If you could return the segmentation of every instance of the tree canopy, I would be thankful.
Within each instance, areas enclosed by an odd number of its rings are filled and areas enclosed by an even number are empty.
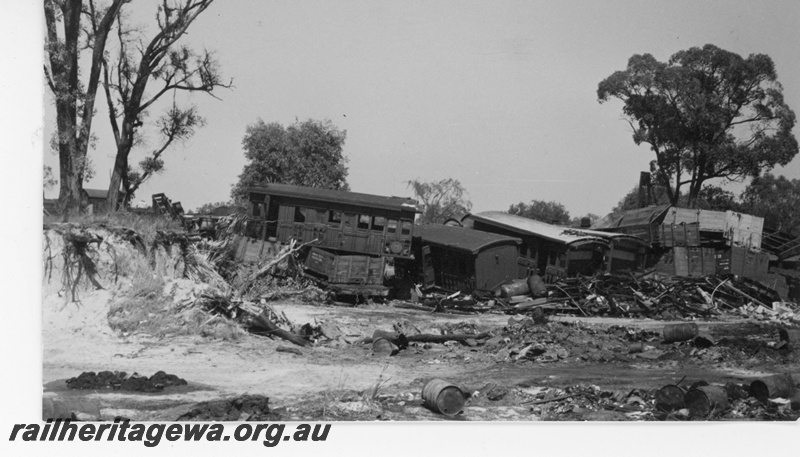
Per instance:
[[[747,187],[742,195],[741,211],[746,213],[764,217],[766,227],[791,233],[796,236],[800,236],[800,179],[788,179],[783,176],[776,176],[768,173],[753,180]]]
[[[674,54],[667,62],[659,62],[650,54],[634,55],[629,59],[627,68],[613,74],[598,84],[597,96],[600,103],[616,98],[623,102],[623,113],[633,132],[633,139],[636,144],[647,143],[656,156],[650,167],[658,183],[664,188],[671,203],[677,204],[683,185],[688,185],[687,204],[695,207],[704,182],[713,178],[735,180],[756,176],[778,164],[786,166],[798,152],[798,143],[791,131],[796,122],[795,113],[786,105],[771,57],[763,54],[752,54],[746,58],[709,44],[701,48],[694,47]]]
[[[711,185],[707,185],[701,189],[700,193],[697,197],[694,205],[696,208],[719,211],[734,210],[738,210],[738,202],[735,194],[720,187]],[[617,204],[612,210],[612,213],[618,213],[638,208],[639,207],[638,196],[639,191],[638,186],[634,186]],[[661,185],[655,184],[653,188],[654,201],[651,202],[652,205],[672,204],[668,196],[665,188]],[[688,206],[688,195],[679,192],[677,206]]]
[[[471,210],[473,204],[469,201],[467,192],[458,180],[449,178],[431,182],[425,182],[418,179],[408,181],[407,185],[413,189],[415,196],[423,205],[423,213],[416,221],[420,224],[424,223],[441,224],[450,219],[460,219]]]
[[[116,208],[118,203],[127,206],[140,185],[153,175],[162,171],[164,167],[163,155],[173,143],[190,138],[205,122],[194,106],[180,104],[176,96],[180,92],[198,92],[211,94],[215,89],[232,86],[223,82],[218,62],[210,51],[197,52],[179,42],[190,26],[211,4],[214,0],[165,0],[159,5],[155,15],[157,28],[149,39],[144,31],[129,25],[124,14],[115,15],[116,38],[112,52],[108,52],[103,59],[103,85],[108,106],[109,119],[117,150],[107,197],[109,208]],[[156,101],[167,95],[172,100],[162,115],[150,124],[158,131],[158,141],[137,167],[131,166],[129,158],[133,148],[146,146],[142,130]],[[97,33],[96,21],[90,13],[90,33]],[[93,1],[89,0],[90,12],[94,11]],[[147,88],[155,89],[149,94]]]
[[[135,191],[147,178],[163,169],[162,155],[173,142],[189,138],[204,121],[192,106],[182,107],[175,96],[177,92],[209,92],[218,87],[230,87],[221,82],[218,63],[208,51],[198,53],[178,43],[194,21],[214,0],[161,0],[154,15],[158,29],[149,39],[143,30],[128,25],[127,5],[131,4],[131,0],[115,0],[105,3],[93,0],[44,0],[46,35],[44,74],[48,85],[54,97],[57,117],[57,131],[54,143],[59,155],[59,206],[65,218],[80,209],[82,184],[90,170],[91,159],[88,153],[93,141],[92,124],[96,110],[96,92],[102,86],[106,99],[109,119],[117,150],[108,193],[109,208],[116,208],[119,203],[128,204]],[[159,143],[140,164],[139,169],[130,166],[129,158],[132,148],[146,144],[141,129],[146,123],[149,111],[158,107],[154,103],[165,95],[172,95],[172,102],[164,114],[153,123],[161,137]],[[158,83],[157,89],[148,95],[147,87]]]
[[[510,206],[508,213],[552,224],[565,225],[570,224],[571,221],[569,213],[563,205],[554,201],[547,202],[540,200],[531,200],[529,204],[522,202]]]
[[[329,121],[308,120],[303,122],[298,121],[285,128],[278,123],[265,124],[260,118],[256,123],[248,126],[242,142],[247,162],[231,192],[232,199],[239,200],[244,197],[246,188],[261,183],[279,183],[337,190],[350,190],[346,180],[348,172],[346,165],[347,158],[342,151],[346,137],[346,131],[340,130]]]

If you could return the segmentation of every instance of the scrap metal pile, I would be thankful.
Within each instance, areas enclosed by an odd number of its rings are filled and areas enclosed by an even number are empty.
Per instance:
[[[667,320],[671,319],[708,318],[725,314],[731,314],[787,322],[800,320],[800,309],[797,304],[782,301],[774,291],[746,278],[711,276],[696,278],[664,276],[651,272],[643,275],[625,274],[607,274],[566,278],[532,292],[528,284],[534,281],[518,280],[500,288],[494,293],[476,293],[472,295],[432,293],[417,295],[418,304],[395,303],[399,307],[454,313],[499,312],[510,314],[540,314],[545,312],[583,316],[638,317]]]

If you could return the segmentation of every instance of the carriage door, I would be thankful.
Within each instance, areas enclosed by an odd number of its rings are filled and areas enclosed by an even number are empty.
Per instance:
[[[422,246],[422,262],[423,282],[423,286],[427,287],[435,285],[435,273],[433,265],[431,251],[430,246]]]

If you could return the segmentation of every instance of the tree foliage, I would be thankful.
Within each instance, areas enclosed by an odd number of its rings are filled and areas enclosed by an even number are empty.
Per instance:
[[[56,142],[59,159],[59,211],[66,218],[80,210],[83,183],[89,161],[87,156],[92,137],[92,122],[95,109],[95,98],[100,78],[100,72],[107,39],[115,19],[126,0],[114,0],[107,7],[96,8],[91,0],[86,4],[81,0],[43,0],[46,32],[44,72],[47,84],[54,97],[56,112]],[[91,48],[91,58],[88,70],[78,68],[82,50]],[[92,19],[92,34],[81,34],[85,31],[82,17],[89,14]],[[80,79],[83,73],[85,80]]]
[[[531,200],[529,204],[522,202],[510,206],[508,213],[548,223],[562,225],[568,225],[571,221],[569,213],[563,205],[554,201],[547,202],[540,200]]]
[[[415,196],[423,205],[423,212],[417,223],[441,224],[450,219],[460,219],[471,210],[473,204],[469,201],[467,192],[458,180],[448,178],[433,182],[425,182],[418,179],[407,181],[407,185],[413,189]]]
[[[244,207],[241,207],[231,200],[226,202],[222,201],[220,202],[206,203],[200,206],[193,211],[196,214],[206,215],[210,214],[214,214],[215,210],[222,208],[228,209],[234,212],[239,211],[244,211]]]
[[[738,210],[739,204],[735,194],[720,187],[711,185],[705,185],[701,190],[695,201],[695,208],[718,211]],[[639,207],[638,194],[638,186],[635,186],[622,198],[612,210],[612,213],[620,213],[629,210],[635,209]],[[654,183],[653,188],[653,194],[654,200],[649,204],[656,205],[671,204],[670,199],[666,190],[663,186]],[[688,197],[685,193],[679,193],[676,205],[684,207],[689,206]]]
[[[211,4],[214,0],[163,0],[156,13],[157,32],[148,40],[145,32],[129,26],[125,13],[115,15],[116,39],[114,52],[108,52],[102,60],[104,89],[108,106],[109,119],[117,150],[108,192],[108,206],[115,209],[118,202],[125,206],[129,204],[137,189],[151,176],[162,171],[164,167],[162,155],[173,143],[190,138],[205,122],[194,106],[180,106],[175,95],[180,92],[198,92],[212,94],[215,89],[232,86],[223,82],[218,62],[210,51],[197,52],[179,42],[190,26]],[[145,144],[142,131],[147,121],[149,109],[161,98],[169,95],[173,100],[165,112],[152,123],[159,135],[157,144],[135,168],[129,163],[132,150]],[[92,0],[90,0],[90,34],[99,33]]]
[[[766,227],[791,233],[796,236],[800,236],[800,179],[788,179],[783,176],[776,176],[769,173],[752,180],[743,193],[742,198],[741,211],[746,213],[764,217]]]
[[[588,219],[589,227],[594,226],[597,222],[601,220],[601,218],[599,215],[592,213],[587,213],[585,216],[572,218],[569,225],[575,228],[580,228],[584,218]]]
[[[350,190],[346,181],[348,170],[346,166],[347,157],[342,153],[347,131],[337,129],[330,121],[309,120],[302,122],[297,121],[285,128],[278,123],[265,124],[260,118],[256,123],[248,126],[242,142],[247,162],[237,182],[232,189],[231,195],[234,200],[241,200],[246,194],[245,188],[262,183],[279,183],[338,190]]]
[[[712,45],[676,52],[667,62],[659,62],[650,54],[631,56],[626,70],[618,71],[599,83],[597,92],[599,103],[615,98],[624,102],[623,113],[633,132],[633,139],[636,144],[647,143],[657,157],[651,164],[651,170],[673,204],[677,204],[681,194],[681,187],[688,184],[687,203],[695,207],[704,182],[713,178],[735,180],[756,176],[778,164],[785,165],[798,153],[798,143],[791,131],[796,122],[795,113],[786,105],[771,57],[763,54],[753,54],[745,58]]]
[[[43,189],[47,190],[57,185],[59,181],[54,177],[52,167],[43,164]]]

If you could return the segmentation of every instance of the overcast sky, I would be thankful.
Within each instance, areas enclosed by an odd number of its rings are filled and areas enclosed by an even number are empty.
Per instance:
[[[574,218],[589,212],[604,215],[638,182],[638,171],[646,170],[653,156],[646,146],[634,146],[627,124],[621,120],[621,102],[597,103],[597,83],[615,71],[624,69],[631,54],[650,53],[662,61],[679,50],[710,43],[739,54],[764,53],[773,58],[790,107],[800,113],[800,2],[793,0],[766,2],[740,1],[583,1],[579,2],[529,1],[392,1],[258,1],[230,0],[213,4],[190,28],[189,45],[216,50],[224,75],[233,79],[235,89],[218,91],[219,100],[198,94],[190,98],[208,122],[192,139],[165,154],[166,170],[139,190],[136,201],[161,191],[190,210],[204,203],[225,200],[245,163],[241,143],[246,127],[258,119],[287,125],[297,119],[328,119],[348,133],[344,151],[349,160],[349,182],[353,191],[412,197],[406,180],[456,178],[467,188],[475,211],[507,209],[513,203],[535,199],[562,202]],[[114,153],[108,121],[101,109],[93,128],[100,141],[93,154],[96,176],[86,187],[107,188]],[[151,27],[155,9],[148,2],[135,1],[133,21]],[[777,173],[800,178],[800,158]],[[44,161],[56,168],[57,156],[46,150]],[[53,130],[47,121],[44,135]],[[131,162],[141,160],[143,150]]]

